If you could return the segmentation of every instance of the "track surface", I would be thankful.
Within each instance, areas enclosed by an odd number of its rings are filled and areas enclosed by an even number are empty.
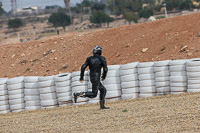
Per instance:
[[[49,132],[53,133],[58,132],[64,133],[69,132],[79,133],[88,132],[96,132],[109,133],[113,132],[118,133],[118,132],[129,133],[137,132],[141,133],[154,132],[166,132],[171,133],[180,132],[187,133],[196,132],[200,132],[200,93],[186,93],[188,94],[171,95],[158,97],[146,98],[142,98],[124,101],[110,102],[106,104],[112,108],[109,110],[99,110],[99,106],[97,104],[74,106],[63,107],[52,109],[41,110],[16,113],[9,113],[4,115],[0,115],[0,132]]]

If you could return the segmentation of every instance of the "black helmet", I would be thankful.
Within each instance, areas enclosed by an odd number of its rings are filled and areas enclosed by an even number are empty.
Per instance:
[[[97,54],[101,55],[102,54],[102,50],[101,46],[95,46],[93,49],[93,54]]]

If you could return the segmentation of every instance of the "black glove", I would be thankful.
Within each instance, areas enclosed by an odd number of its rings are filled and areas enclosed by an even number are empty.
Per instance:
[[[101,80],[104,81],[105,79],[104,75],[103,77],[102,75]]]
[[[83,83],[84,78],[82,77],[79,79],[81,83],[82,81]]]

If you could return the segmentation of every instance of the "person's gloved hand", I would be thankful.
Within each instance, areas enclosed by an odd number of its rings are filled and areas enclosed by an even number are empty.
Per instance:
[[[79,80],[81,83],[83,82],[84,78],[81,77]]]
[[[102,75],[101,80],[104,81],[105,79],[104,75],[103,77]]]

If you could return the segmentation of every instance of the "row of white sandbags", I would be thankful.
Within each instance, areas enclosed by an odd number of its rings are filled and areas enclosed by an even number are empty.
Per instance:
[[[139,97],[139,86],[138,73],[138,69],[136,68],[138,63],[139,62],[134,62],[136,63],[131,63],[123,65],[120,66],[120,74],[121,82],[122,94],[121,96],[122,100],[126,99],[130,99]]]
[[[64,78],[65,78],[67,83],[70,87],[71,88],[70,83],[71,85],[71,74],[69,74],[65,77],[58,77],[61,75],[42,77],[38,77],[34,76],[30,77],[19,77],[8,79],[0,79],[0,115],[1,113],[14,112],[18,112],[26,110],[33,110],[43,108],[50,108],[57,107],[58,105],[62,106],[65,102],[66,106],[68,103],[72,103],[71,90],[71,89],[69,89],[69,93],[70,97],[69,96],[68,100],[63,100],[63,95],[66,99],[65,95],[66,93],[62,95],[61,93],[68,90],[65,89],[67,88],[61,88],[62,85],[63,87],[63,82],[58,82],[60,81]],[[55,85],[55,81],[58,81],[56,82],[57,88]]]
[[[186,62],[187,80],[187,92],[200,92],[200,59],[193,59],[195,60],[191,61]]]
[[[102,82],[104,86],[107,90],[107,92],[105,98],[106,101],[116,101],[121,100],[121,88],[120,73],[119,74],[120,65],[110,65],[112,66],[108,66],[108,71],[106,79]]]
[[[9,100],[8,102],[9,99],[8,94],[7,83],[7,79],[5,78],[6,79],[1,79],[0,82],[0,114],[5,113],[11,112],[10,111]]]
[[[24,77],[24,96],[25,106],[25,110],[34,110],[39,109],[41,108],[40,97],[40,92],[38,86],[38,82],[39,78],[37,76],[33,77],[33,76],[31,77]]]
[[[154,63],[155,80],[155,83],[157,94],[156,93],[157,96],[170,94],[170,84],[169,75],[170,77],[169,63],[170,61],[168,60],[166,61],[159,61]]]
[[[56,91],[57,95],[58,103],[60,107],[70,105],[72,105],[72,96],[71,81],[71,74],[69,73],[65,73],[54,77],[54,79],[56,87]]]
[[[12,78],[7,80],[8,97],[9,101],[8,99],[9,102],[10,110],[12,112],[17,112],[24,111],[25,107],[24,92],[24,77],[19,77],[15,78]]]
[[[131,85],[136,87],[137,85],[137,80],[139,83],[138,87],[139,87],[138,93],[139,91],[139,97],[146,97],[153,96],[157,95],[157,96],[169,94],[174,94],[188,92],[200,92],[200,80],[199,82],[200,76],[200,63],[199,59],[192,59],[188,60],[171,60],[152,62],[138,63],[138,62],[121,65],[120,71],[121,75],[121,80],[124,80],[124,78],[128,79],[132,82],[127,82],[121,81],[122,91],[122,99],[130,99],[127,97],[123,98],[124,85],[128,85],[127,86]],[[138,90],[135,88],[133,88],[129,90],[129,92],[134,92]],[[133,97],[136,96],[130,93],[131,94],[129,96]],[[127,73],[129,72],[133,74],[131,76]],[[123,75],[124,71],[126,74]],[[133,64],[137,64],[135,65],[133,67]]]
[[[199,68],[200,64],[200,60],[192,60],[180,60],[168,61],[150,62],[140,63],[136,62],[123,65],[118,65],[108,66],[109,70],[107,77],[103,84],[108,90],[106,97],[106,101],[113,100],[120,100],[120,98],[125,99],[158,95],[181,93],[186,91],[191,92],[200,92],[200,70]],[[85,72],[84,82],[82,83],[79,82],[80,75],[80,71],[70,74],[70,73],[53,76],[43,77],[19,77],[8,79],[0,79],[0,113],[15,112],[26,110],[31,110],[43,108],[49,108],[53,107],[71,105],[73,98],[73,92],[88,91],[89,85],[91,91],[91,83],[89,83],[89,79],[88,72]],[[79,98],[78,104],[84,104],[88,102],[88,98]],[[99,99],[99,97],[96,97],[96,103]]]
[[[169,62],[170,68],[170,86],[171,94],[174,94],[183,93],[187,91],[187,79],[186,64],[187,60],[173,60],[175,61],[171,61]]]

